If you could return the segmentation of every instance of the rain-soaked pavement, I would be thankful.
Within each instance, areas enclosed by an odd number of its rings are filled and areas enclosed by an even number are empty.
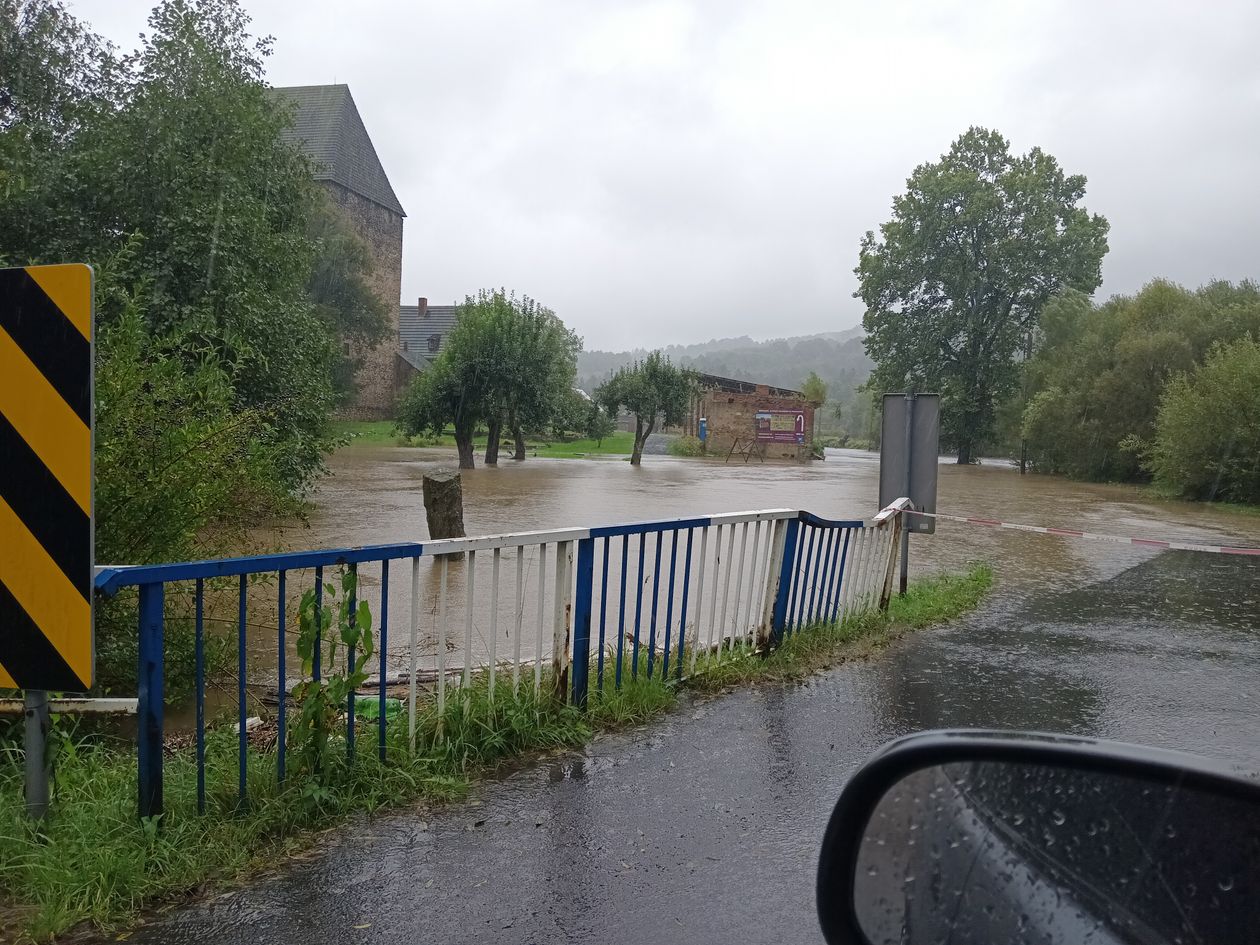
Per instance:
[[[244,943],[529,942],[819,942],[811,899],[816,849],[831,804],[855,765],[889,738],[925,728],[957,726],[1041,729],[1128,740],[1208,754],[1260,772],[1260,582],[1255,559],[1140,549],[958,527],[918,543],[938,568],[980,555],[997,561],[1000,587],[979,612],[953,625],[905,637],[873,660],[843,665],[798,685],[758,687],[688,704],[662,721],[481,783],[469,804],[397,813],[346,827],[318,856],[288,865],[240,891],[174,913],[135,933],[131,941]],[[941,507],[974,514],[997,508],[1008,518],[1114,531],[1211,539],[1228,534],[1254,544],[1258,523],[1193,506],[1153,504],[1135,492],[1018,477],[1009,471],[943,469]],[[851,469],[769,501],[731,506],[824,505]],[[772,493],[776,483],[740,471],[720,471],[717,487],[737,478]],[[669,469],[657,474],[693,492],[703,486]]]

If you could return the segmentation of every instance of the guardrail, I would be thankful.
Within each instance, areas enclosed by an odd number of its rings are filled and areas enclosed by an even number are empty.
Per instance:
[[[468,687],[475,672],[490,688],[532,686],[535,692],[586,707],[593,672],[597,690],[622,687],[625,677],[694,673],[702,650],[720,660],[742,642],[766,650],[794,631],[886,605],[891,593],[904,499],[869,520],[827,520],[799,510],[775,509],[616,525],[165,564],[97,569],[96,589],[106,596],[134,586],[138,591],[138,775],[140,816],[158,815],[163,807],[165,635],[170,585],[191,586],[190,607],[195,643],[195,723],[198,809],[205,810],[206,654],[207,623],[236,624],[239,799],[246,798],[251,686],[276,690],[276,777],[285,779],[287,723],[294,657],[290,616],[303,589],[313,587],[318,624],[327,569],[344,567],[356,574],[355,593],[376,615],[376,676],[364,685],[378,694],[376,751],[385,760],[388,687],[406,686],[409,745],[415,751],[417,704],[432,698],[440,718],[451,688]],[[345,709],[347,753],[355,753],[357,693],[350,692]],[[410,582],[390,581],[398,563],[410,565]],[[320,645],[314,647],[311,679],[320,680]]]

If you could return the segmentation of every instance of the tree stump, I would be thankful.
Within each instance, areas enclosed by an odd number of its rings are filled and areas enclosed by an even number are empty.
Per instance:
[[[461,476],[458,470],[446,467],[425,472],[422,482],[423,496],[430,539],[465,538],[463,516]]]

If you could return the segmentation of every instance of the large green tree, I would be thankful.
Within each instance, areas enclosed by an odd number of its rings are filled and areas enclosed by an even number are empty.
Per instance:
[[[343,339],[361,347],[378,341],[387,331],[387,312],[367,285],[371,261],[361,241],[339,223],[303,154],[280,137],[293,116],[263,83],[263,64],[271,46],[249,34],[249,20],[236,0],[165,0],[154,9],[141,48],[122,58],[53,0],[0,0],[0,62],[5,78],[0,99],[0,259],[22,264],[83,259],[96,267],[100,286],[96,323],[106,327],[121,316],[123,298],[151,336],[188,359],[213,356],[229,375],[238,408],[268,417],[260,434],[276,460],[273,473],[290,492],[308,485],[330,443],[328,412],[354,370],[340,354]]]
[[[486,455],[487,465],[496,463],[501,434],[505,430],[513,435],[515,460],[524,460],[526,456],[524,434],[526,430],[541,431],[553,426],[557,416],[564,413],[575,382],[577,357],[583,342],[552,311],[526,296],[519,298],[500,289],[494,292],[481,292],[477,298],[465,303],[490,308],[497,312],[492,343],[495,354],[486,407],[486,422],[489,434]]]
[[[995,404],[1016,388],[1021,360],[1030,352],[1042,306],[1065,287],[1089,293],[1101,283],[1100,263],[1107,250],[1107,220],[1081,207],[1086,177],[1065,174],[1053,157],[1036,147],[1020,157],[1011,154],[1007,140],[995,131],[974,127],[958,138],[939,161],[918,166],[907,181],[906,192],[894,198],[892,219],[862,239],[857,274],[860,286],[855,295],[865,303],[866,349],[877,365],[872,381],[878,390],[938,389],[943,397],[943,434],[964,464],[992,430]]]
[[[525,459],[524,429],[549,427],[572,389],[580,340],[549,310],[532,299],[499,290],[483,290],[458,307],[456,324],[437,359],[414,380],[399,411],[399,424],[407,432],[440,431],[453,425],[461,469],[474,467],[473,437],[478,424],[484,423],[488,431],[486,464],[497,464],[501,434],[506,428],[515,435],[518,459]]]
[[[640,465],[645,442],[660,421],[667,426],[680,424],[685,420],[690,402],[696,390],[695,372],[675,365],[657,350],[631,366],[621,368],[596,389],[594,398],[612,418],[623,408],[634,414],[636,425],[631,465]]]

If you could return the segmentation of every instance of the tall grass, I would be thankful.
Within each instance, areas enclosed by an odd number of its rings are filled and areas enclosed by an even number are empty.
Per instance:
[[[165,812],[158,823],[136,818],[136,764],[134,747],[100,735],[60,729],[55,734],[55,794],[50,817],[36,825],[24,819],[21,755],[15,727],[0,748],[0,940],[43,940],[84,922],[106,931],[128,923],[147,904],[201,891],[275,860],[310,842],[312,830],[405,802],[450,800],[462,796],[471,778],[508,758],[583,744],[596,732],[642,723],[671,708],[681,689],[711,691],[750,682],[793,678],[868,652],[904,632],[955,617],[977,604],[991,583],[991,570],[980,564],[962,577],[941,577],[914,584],[906,598],[894,598],[889,611],[806,628],[791,635],[770,654],[755,654],[746,644],[718,653],[696,653],[696,671],[679,683],[675,674],[679,659],[690,668],[691,652],[672,654],[670,679],[663,679],[658,656],[649,679],[646,650],[623,664],[621,688],[615,686],[615,669],[606,663],[602,685],[592,664],[588,705],[584,711],[551,700],[546,678],[541,697],[526,683],[516,694],[501,676],[492,694],[485,675],[475,676],[470,687],[450,690],[441,716],[431,701],[418,706],[416,750],[411,754],[405,714],[388,719],[385,763],[378,761],[375,722],[360,725],[355,760],[339,763],[318,783],[294,771],[284,784],[277,783],[275,752],[250,748],[247,769],[247,804],[239,806],[237,791],[237,737],[231,724],[211,728],[207,740],[207,814],[196,813],[196,762],[191,750],[178,750],[165,761]]]

